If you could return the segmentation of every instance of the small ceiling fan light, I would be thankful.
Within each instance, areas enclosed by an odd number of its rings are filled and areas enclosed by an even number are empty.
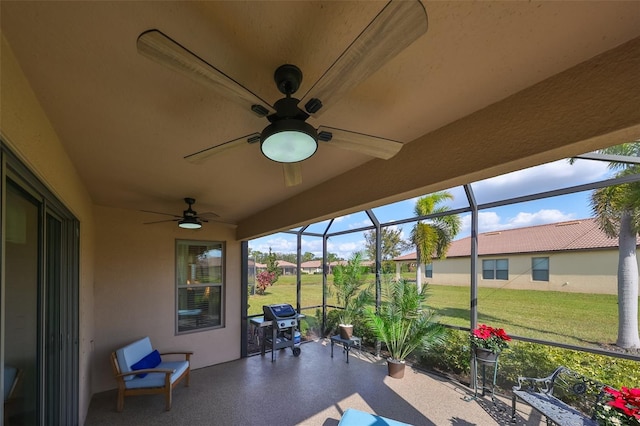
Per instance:
[[[284,119],[271,124],[264,129],[261,135],[261,152],[268,158],[274,161],[284,163],[293,163],[302,161],[312,156],[317,151],[317,133],[314,127],[303,121],[296,119]]]
[[[187,229],[198,229],[202,227],[202,223],[196,218],[192,217],[185,217],[177,223],[180,228]]]

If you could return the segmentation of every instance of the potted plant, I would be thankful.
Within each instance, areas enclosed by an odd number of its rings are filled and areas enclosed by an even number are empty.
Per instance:
[[[350,339],[353,335],[353,324],[355,319],[362,314],[364,306],[371,300],[370,290],[366,285],[366,267],[362,267],[362,262],[363,256],[361,252],[355,252],[345,265],[339,265],[333,268],[333,285],[335,289],[338,304],[344,306],[339,316],[339,327],[341,339]]]
[[[389,353],[387,361],[389,377],[398,378],[403,378],[406,363],[405,359],[412,352],[418,348],[426,348],[433,344],[442,342],[445,332],[443,327],[433,320],[434,312],[423,308],[427,295],[427,286],[419,292],[416,285],[402,280],[387,282],[383,290],[383,301],[377,314],[374,309],[370,308],[365,311],[365,316],[370,329],[380,341],[384,343]]]
[[[470,337],[471,344],[477,360],[483,362],[495,363],[501,351],[508,347],[508,343],[511,339],[502,328],[495,328],[485,324],[481,324],[471,332]]]

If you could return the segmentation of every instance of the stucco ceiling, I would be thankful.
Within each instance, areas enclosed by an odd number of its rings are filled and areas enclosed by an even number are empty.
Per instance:
[[[640,3],[636,1],[576,2],[423,2],[430,21],[427,33],[334,104],[319,118],[309,122],[390,138],[407,144],[394,159],[385,161],[323,145],[313,157],[302,164],[303,184],[285,188],[281,166],[265,158],[255,144],[213,157],[201,165],[189,164],[183,156],[262,129],[268,123],[209,89],[138,54],[135,39],[147,29],[157,28],[271,103],[282,97],[273,83],[273,72],[280,64],[293,63],[303,70],[302,94],[310,87],[384,6],[385,2],[212,2],[44,2],[0,1],[2,30],[38,98],[96,204],[124,209],[181,212],[185,196],[197,198],[196,211],[215,211],[225,221],[238,224],[238,238],[246,238],[352,210],[370,206],[571,155],[602,145],[617,143],[637,131],[640,120],[629,99],[610,101],[611,93],[621,92],[624,98],[638,98],[638,72],[638,40],[640,33]],[[592,117],[592,92],[606,100],[607,117]],[[614,52],[601,63],[620,62],[618,68],[598,65],[599,61],[578,65],[608,51]],[[543,115],[559,103],[564,106],[550,120]],[[565,133],[553,143],[542,142],[554,139],[562,122],[566,123]],[[547,137],[540,123],[549,123],[554,137]],[[518,119],[518,113],[541,117],[531,121]],[[513,140],[521,133],[529,140]],[[148,220],[161,219],[149,213]]]

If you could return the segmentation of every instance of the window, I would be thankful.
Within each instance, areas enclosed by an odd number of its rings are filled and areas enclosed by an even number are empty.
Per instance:
[[[201,329],[206,329],[223,326],[222,303],[222,297],[224,278],[224,246],[222,242],[187,241],[178,240],[176,247],[176,264],[177,304],[176,321],[178,333],[188,332]]]
[[[428,278],[432,278],[433,276],[433,264],[431,263],[425,265],[425,277]]]
[[[532,260],[532,280],[537,281],[549,281],[549,257],[533,257]]]
[[[489,260],[482,260],[483,269],[482,278],[488,280],[508,280],[508,259],[493,259]]]

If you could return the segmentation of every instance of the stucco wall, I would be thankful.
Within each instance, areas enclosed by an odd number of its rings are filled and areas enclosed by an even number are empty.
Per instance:
[[[0,132],[4,141],[10,148],[80,221],[80,283],[79,376],[79,418],[83,424],[91,397],[91,383],[90,366],[92,359],[92,345],[94,326],[93,307],[94,303],[93,288],[94,262],[94,228],[91,199],[82,181],[77,174],[60,141],[21,70],[8,44],[3,35],[0,48]]]
[[[479,258],[477,269],[478,275],[478,285],[482,287],[494,287],[512,289],[543,290],[588,293],[617,294],[617,272],[618,254],[617,250],[595,250],[591,251],[542,253],[519,255],[513,255],[483,256]],[[469,258],[451,258],[433,261],[433,277],[426,280],[434,284],[469,286],[470,265]],[[482,259],[509,259],[509,280],[482,280]],[[550,276],[548,282],[532,280],[531,271],[531,257],[549,257]]]
[[[240,299],[241,295],[240,276],[241,270],[240,243],[234,240],[235,230],[209,221],[199,230],[181,230],[175,222],[146,225],[142,223],[159,219],[146,213],[95,206],[96,237],[95,312],[95,353],[93,391],[98,392],[117,387],[109,362],[109,354],[118,348],[143,336],[150,336],[153,346],[161,350],[181,349],[193,351],[192,368],[199,368],[240,358]],[[225,326],[219,329],[176,335],[175,330],[176,289],[175,278],[175,239],[211,241],[224,241],[226,246],[224,304]]]

